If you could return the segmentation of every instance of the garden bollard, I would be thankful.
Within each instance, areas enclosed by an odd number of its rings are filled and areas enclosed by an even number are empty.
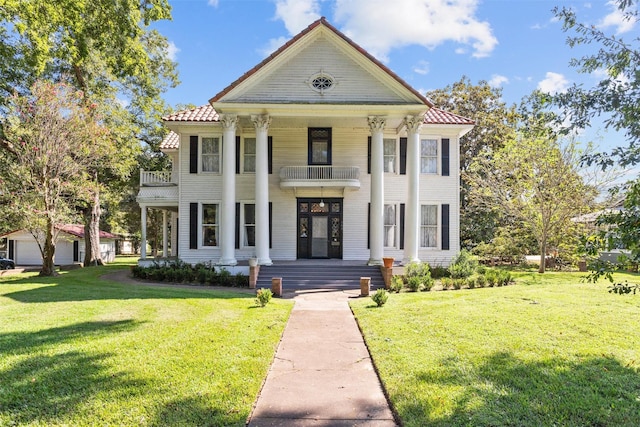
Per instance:
[[[281,297],[282,295],[282,278],[280,277],[273,277],[272,279],[272,283],[271,290],[274,296]]]
[[[369,296],[370,292],[371,277],[361,277],[360,280],[360,289],[361,293],[360,296]]]

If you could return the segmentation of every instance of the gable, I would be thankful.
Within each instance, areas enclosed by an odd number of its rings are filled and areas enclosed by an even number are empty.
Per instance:
[[[416,105],[431,107],[429,101],[403,81],[390,70],[321,18],[299,34],[255,67],[210,100],[213,106],[224,104],[331,104]],[[310,82],[317,76],[327,76],[336,83],[328,90],[316,90]]]

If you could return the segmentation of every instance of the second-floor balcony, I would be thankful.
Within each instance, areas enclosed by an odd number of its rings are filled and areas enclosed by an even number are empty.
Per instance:
[[[285,188],[308,187],[339,187],[356,189],[360,187],[360,183],[359,176],[360,172],[358,167],[352,166],[287,166],[280,169],[280,187]]]
[[[148,171],[140,170],[140,186],[177,186],[178,182],[177,178],[172,171]]]

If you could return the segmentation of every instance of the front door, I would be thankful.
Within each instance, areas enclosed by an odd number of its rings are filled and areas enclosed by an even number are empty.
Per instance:
[[[342,258],[342,199],[298,199],[298,217],[297,258]]]

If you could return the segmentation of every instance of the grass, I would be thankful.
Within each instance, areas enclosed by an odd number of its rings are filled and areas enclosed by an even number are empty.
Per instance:
[[[363,299],[352,302],[352,307],[392,404],[404,426],[640,426],[640,297],[609,294],[605,283],[583,284],[578,273],[517,273],[517,284],[506,287],[442,292],[392,294],[384,307],[379,308],[370,300]],[[638,281],[638,275],[619,275],[622,280]]]
[[[0,425],[49,426],[129,425],[144,426],[173,425],[187,426],[224,425],[244,425],[264,379],[292,306],[289,301],[275,300],[264,308],[257,308],[253,294],[198,288],[191,289],[126,285],[101,279],[100,275],[126,267],[134,259],[129,259],[116,265],[71,271],[54,278],[39,278],[33,273],[0,277]]]

